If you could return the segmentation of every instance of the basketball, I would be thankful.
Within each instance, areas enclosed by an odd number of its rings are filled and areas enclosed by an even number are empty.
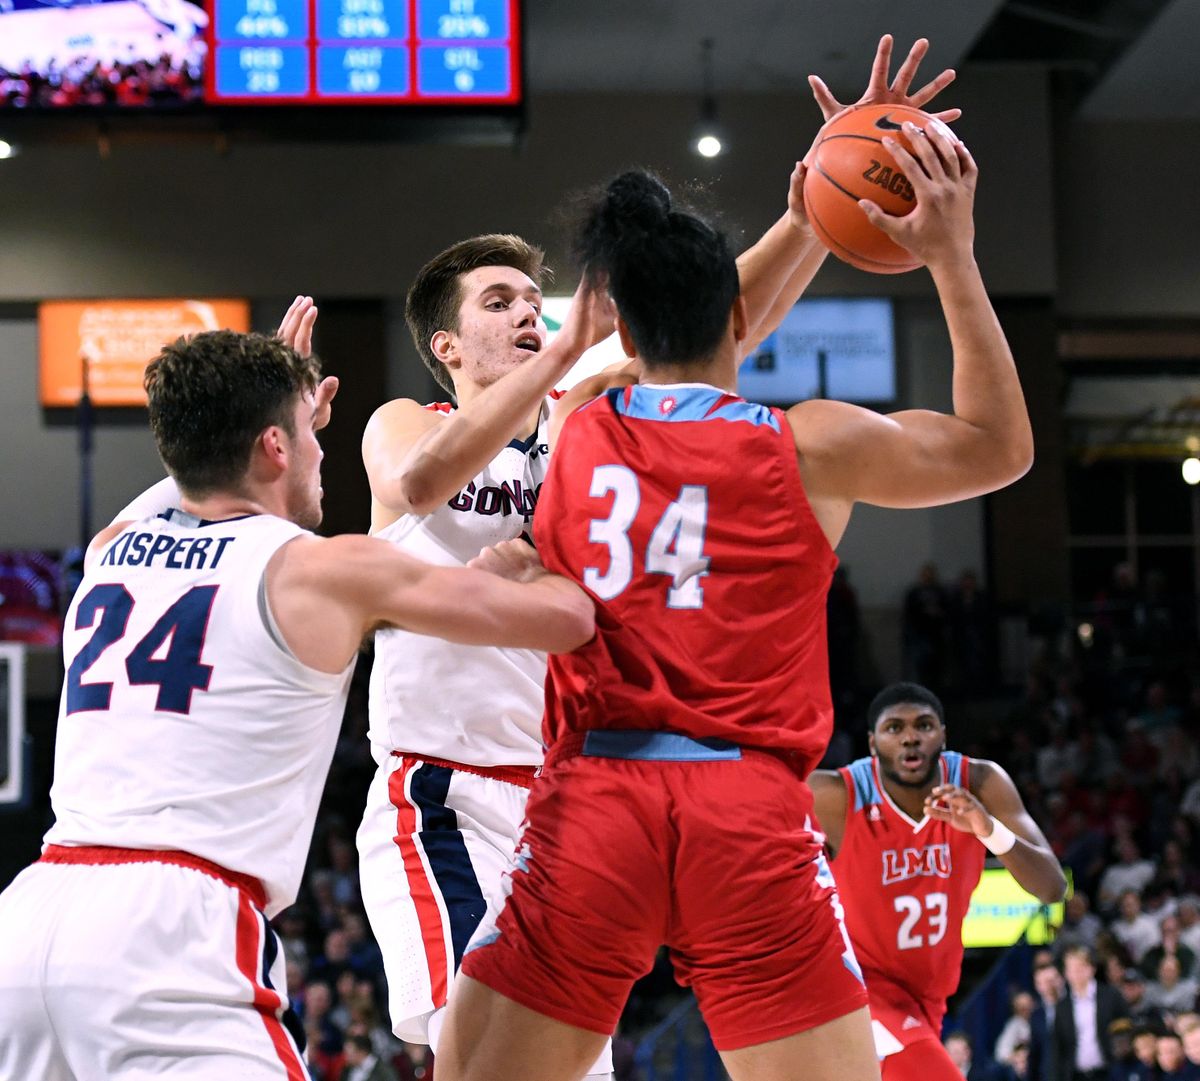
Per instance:
[[[880,104],[855,107],[828,123],[818,137],[804,184],[804,208],[819,239],[835,256],[860,269],[875,273],[902,273],[916,268],[922,264],[870,222],[856,201],[864,198],[875,202],[886,213],[904,216],[917,205],[912,184],[883,145],[882,139],[889,134],[911,150],[908,138],[900,128],[907,119],[924,129],[933,127],[955,139],[946,124],[913,107]]]

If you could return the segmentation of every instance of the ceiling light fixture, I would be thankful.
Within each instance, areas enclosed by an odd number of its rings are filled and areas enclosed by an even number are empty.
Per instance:
[[[726,147],[726,141],[717,119],[717,111],[714,87],[713,60],[714,38],[704,38],[701,42],[702,90],[700,108],[700,116],[693,133],[692,146],[696,153],[706,158],[712,158],[721,154]]]

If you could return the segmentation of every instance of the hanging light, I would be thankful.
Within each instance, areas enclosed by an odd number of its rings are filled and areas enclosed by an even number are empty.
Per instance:
[[[1182,466],[1182,475],[1184,482],[1190,485],[1195,485],[1200,484],[1200,458],[1190,457],[1183,461]]]
[[[727,142],[717,118],[717,109],[714,89],[713,60],[714,38],[705,38],[701,42],[702,88],[699,119],[693,131],[691,144],[696,153],[708,159],[720,155],[726,147]]]

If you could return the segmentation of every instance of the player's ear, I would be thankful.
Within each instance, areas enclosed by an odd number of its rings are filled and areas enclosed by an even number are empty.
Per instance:
[[[637,350],[628,326],[618,313],[615,318],[615,322],[616,328],[623,351],[626,356],[633,358],[637,356]]]
[[[436,331],[430,341],[430,349],[434,357],[440,362],[450,367],[459,361],[458,352],[458,337],[450,331],[444,330]]]
[[[733,333],[735,341],[740,342],[744,341],[748,334],[749,328],[747,311],[744,298],[739,294],[735,299],[731,309],[731,320]]]
[[[869,752],[872,757],[876,755],[875,737],[873,729],[868,732],[868,740]]]

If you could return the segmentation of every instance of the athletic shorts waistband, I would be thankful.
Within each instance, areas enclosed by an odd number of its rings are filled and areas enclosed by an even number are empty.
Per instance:
[[[108,846],[64,846],[51,844],[46,847],[38,862],[83,865],[115,865],[137,863],[158,863],[179,866],[199,871],[247,894],[259,909],[264,909],[266,904],[266,892],[260,881],[255,877],[229,870],[213,862],[184,851],[117,848]]]
[[[406,759],[410,759],[445,768],[511,784],[527,790],[531,788],[539,767],[516,765],[482,766],[456,762],[426,755],[397,750],[392,750],[391,756]]]
[[[715,737],[699,738],[676,732],[660,730],[637,730],[602,729],[570,734],[555,742],[547,752],[546,763],[577,756],[649,761],[691,762],[702,761],[737,760],[742,758],[742,748],[733,742]]]

